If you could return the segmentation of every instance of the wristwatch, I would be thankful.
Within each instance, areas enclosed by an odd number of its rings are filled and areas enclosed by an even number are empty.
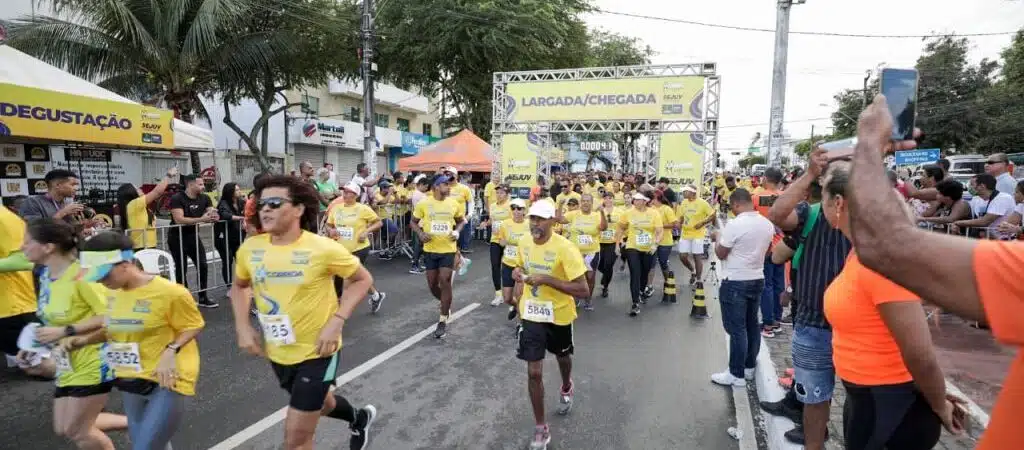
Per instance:
[[[175,352],[176,353],[180,352],[180,346],[174,343],[171,343],[166,346],[166,349],[169,349]]]
[[[67,325],[64,330],[65,336],[72,336],[76,335],[76,331],[73,325]]]

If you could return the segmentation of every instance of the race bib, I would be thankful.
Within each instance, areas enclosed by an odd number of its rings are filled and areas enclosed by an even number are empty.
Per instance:
[[[266,342],[275,345],[285,345],[294,344],[296,341],[294,330],[288,316],[284,314],[268,315],[261,314],[259,317],[263,332]]]
[[[533,299],[525,299],[524,308],[522,318],[524,320],[540,323],[554,323],[554,311],[553,302],[549,301],[544,301]]]
[[[518,257],[518,253],[516,245],[508,245],[504,248],[504,252],[503,254],[505,258],[514,259]]]
[[[444,222],[432,222],[430,228],[431,234],[438,234],[442,235],[449,234],[452,232],[451,224]]]
[[[640,231],[636,237],[636,242],[637,246],[644,247],[649,247],[652,243],[652,235],[649,233]]]
[[[350,241],[354,240],[354,227],[338,227],[337,229],[339,236],[341,240]]]
[[[615,235],[615,230],[605,230],[601,232],[601,239],[604,240],[613,240]]]
[[[592,236],[585,234],[580,234],[577,238],[578,244],[581,246],[588,246],[594,244],[594,240],[593,240]]]
[[[51,357],[54,361],[56,368],[58,374],[69,373],[73,371],[70,359],[70,355],[65,351],[59,348],[51,352]]]
[[[112,342],[107,344],[105,355],[106,363],[116,371],[121,370],[126,371],[139,372],[143,371],[138,343],[116,343]]]

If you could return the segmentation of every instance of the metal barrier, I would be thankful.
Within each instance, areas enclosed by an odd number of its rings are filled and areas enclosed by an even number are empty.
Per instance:
[[[928,222],[918,222],[918,227],[931,231],[936,232],[957,235],[972,238],[990,240],[1016,240],[1022,237],[1016,233],[1005,233],[998,230],[995,226],[981,227],[957,227],[946,224],[940,224]]]

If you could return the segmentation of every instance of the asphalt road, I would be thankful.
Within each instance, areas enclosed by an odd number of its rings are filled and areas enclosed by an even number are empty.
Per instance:
[[[470,272],[456,281],[455,311],[466,309],[452,324],[445,339],[410,339],[433,325],[437,319],[436,302],[427,293],[423,276],[408,275],[405,260],[371,261],[369,267],[388,296],[379,314],[371,315],[364,304],[346,327],[340,372],[346,381],[339,391],[355,404],[374,403],[380,414],[374,425],[371,449],[526,449],[534,426],[527,396],[525,364],[515,358],[514,328],[505,318],[506,309],[487,305],[493,295],[484,246],[479,243]],[[660,305],[660,289],[638,318],[628,318],[628,276],[617,272],[609,299],[595,299],[597,311],[581,311],[575,334],[574,380],[576,384],[576,406],[567,418],[549,413],[553,438],[550,449],[735,449],[739,446],[725,432],[736,421],[731,391],[711,384],[708,375],[725,367],[727,355],[716,301],[707,302],[714,318],[704,324],[689,320],[689,290],[683,287],[679,305]],[[237,350],[230,310],[225,299],[220,309],[203,311],[208,325],[199,338],[202,365],[197,394],[174,442],[175,449],[280,449],[284,427],[273,415],[288,403],[266,361],[243,355]],[[0,449],[43,448],[73,448],[51,432],[52,384],[28,379],[9,369],[0,374],[0,418],[5,430]],[[317,448],[347,448],[348,432],[342,422],[324,418],[318,428]],[[557,402],[558,372],[553,358],[547,358],[545,376],[549,411]],[[113,432],[117,448],[129,448],[125,433]],[[109,402],[108,411],[120,411],[120,400],[115,391]],[[686,273],[676,260],[676,272]]]

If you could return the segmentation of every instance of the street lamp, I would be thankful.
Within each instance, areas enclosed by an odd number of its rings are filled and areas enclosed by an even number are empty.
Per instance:
[[[840,115],[854,123],[858,122],[857,121],[857,120],[853,118],[841,111],[842,110],[836,109],[835,113]],[[827,108],[830,107],[828,104],[822,103],[818,106]]]

